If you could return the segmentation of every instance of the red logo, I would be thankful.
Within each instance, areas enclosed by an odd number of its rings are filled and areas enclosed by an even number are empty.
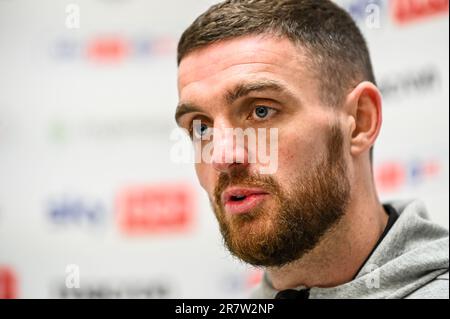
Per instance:
[[[385,162],[378,167],[376,173],[376,180],[377,188],[384,191],[391,191],[395,190],[399,188],[405,184],[406,178],[407,173],[405,167],[401,164],[397,162]]]
[[[17,282],[16,277],[13,271],[9,268],[0,266],[0,299],[13,299],[17,298],[18,294],[17,293]]]
[[[119,226],[125,233],[132,234],[145,234],[167,232],[181,232],[189,230],[192,225],[195,207],[194,196],[194,192],[191,186],[182,184],[178,185],[167,185],[132,187],[124,191],[119,195],[117,203],[117,211]]]
[[[422,18],[439,14],[448,14],[449,6],[449,0],[392,0],[392,10],[395,21],[401,23],[405,23]]]
[[[262,270],[258,269],[253,269],[249,274],[246,281],[246,288],[249,289],[250,289],[257,286],[259,284],[260,284],[263,279],[264,273]]]
[[[88,56],[93,60],[100,62],[118,62],[124,59],[129,52],[129,48],[127,44],[122,38],[108,37],[104,38],[99,38],[93,41],[88,47]]]

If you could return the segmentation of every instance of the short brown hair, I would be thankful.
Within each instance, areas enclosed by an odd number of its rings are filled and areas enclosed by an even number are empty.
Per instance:
[[[219,41],[250,35],[269,34],[285,37],[306,50],[308,61],[318,81],[322,101],[327,105],[336,106],[341,104],[348,90],[360,82],[365,80],[376,84],[368,48],[364,38],[356,24],[347,12],[329,0],[226,0],[209,8],[206,12],[201,15],[185,30],[178,44],[178,63],[191,52]]]

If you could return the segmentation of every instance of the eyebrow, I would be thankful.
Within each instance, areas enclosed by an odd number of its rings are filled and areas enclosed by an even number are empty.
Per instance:
[[[183,103],[178,105],[175,115],[175,120],[179,126],[179,119],[184,115],[190,113],[199,112],[203,111],[201,109],[194,105],[190,103]]]
[[[271,80],[258,80],[257,82],[241,83],[237,85],[234,89],[226,93],[225,98],[228,104],[233,104],[237,100],[248,95],[253,92],[258,92],[270,90],[274,91],[287,93],[288,91],[286,87],[277,81]]]
[[[290,93],[288,89],[284,85],[277,81],[271,80],[267,80],[263,79],[255,82],[241,83],[237,85],[231,90],[225,93],[225,101],[230,105],[234,103],[235,101],[248,95],[253,92],[258,92],[270,90],[279,92],[284,93]],[[182,103],[178,105],[176,112],[175,117],[176,122],[179,123],[179,120],[183,115],[194,112],[202,112],[202,109],[190,103]]]

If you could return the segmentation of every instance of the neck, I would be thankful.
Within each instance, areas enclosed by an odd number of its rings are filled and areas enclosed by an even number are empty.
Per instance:
[[[282,267],[271,267],[266,270],[273,287],[277,290],[291,289],[299,286],[312,287],[334,287],[351,281],[370,254],[384,230],[386,226],[388,218],[374,190],[362,196],[359,194],[352,199],[346,211],[345,215],[333,229],[328,232],[314,249],[306,254],[302,258]]]

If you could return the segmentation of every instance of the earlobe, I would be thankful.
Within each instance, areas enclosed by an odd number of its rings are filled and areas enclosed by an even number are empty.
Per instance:
[[[373,146],[380,132],[382,121],[382,99],[380,91],[378,89],[373,83],[365,81],[359,84],[349,95],[353,106],[352,111],[352,116],[354,116],[354,122],[355,124],[351,139],[351,154],[354,156],[358,156],[365,152],[369,152],[371,147]]]

